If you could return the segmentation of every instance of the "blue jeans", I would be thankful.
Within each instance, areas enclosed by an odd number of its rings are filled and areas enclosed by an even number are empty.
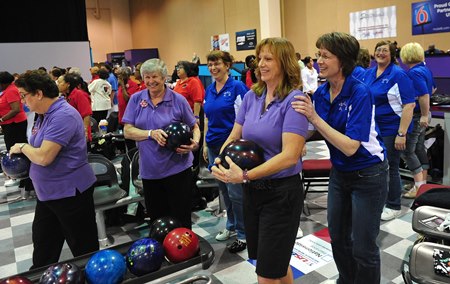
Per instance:
[[[236,231],[237,235],[237,239],[242,240],[246,239],[244,226],[243,203],[243,189],[241,184],[224,183],[218,180],[219,190],[221,191],[225,205],[227,213],[226,230]],[[208,146],[208,158],[210,163],[213,163],[215,158],[219,155],[220,150],[220,146],[216,147],[212,147]]]
[[[420,126],[420,121],[421,113],[415,113],[413,117],[413,131],[407,135],[406,148],[401,157],[405,160],[406,164],[412,173],[414,175],[419,173],[423,170],[429,170],[429,161],[426,148],[425,147],[425,133],[426,129]]]
[[[329,232],[331,240],[333,255],[339,274],[338,283],[343,284],[355,283],[362,284],[380,283],[380,253],[376,241],[379,231],[381,214],[386,198],[388,187],[388,162],[384,161],[376,165],[357,171],[341,172],[332,167],[330,175],[327,216]]]
[[[386,207],[395,210],[401,210],[401,203],[402,185],[399,170],[400,158],[402,151],[395,149],[395,140],[396,136],[388,136],[386,137],[382,137],[384,143],[387,150],[387,157],[389,164],[389,181],[388,194],[386,203]]]

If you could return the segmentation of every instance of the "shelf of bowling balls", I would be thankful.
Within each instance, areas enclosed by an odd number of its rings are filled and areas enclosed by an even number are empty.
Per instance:
[[[212,265],[215,255],[213,248],[206,240],[199,236],[198,236],[200,248],[199,253],[195,256],[187,260],[177,263],[171,263],[165,258],[159,270],[140,276],[134,276],[128,269],[122,282],[119,283],[134,284],[150,283],[150,281],[154,281],[163,278],[168,278],[171,274],[175,274],[178,279],[185,272],[196,271],[201,269],[206,270]],[[41,277],[49,266],[28,271],[9,278],[13,278],[17,276],[28,278],[32,283],[38,283]],[[85,267],[89,260],[96,252],[60,262],[63,263],[71,263],[79,267],[84,271]],[[129,241],[131,242],[108,248],[108,249],[116,251],[122,255],[125,256],[130,247],[135,241]],[[16,283],[24,283],[22,282],[13,282]]]

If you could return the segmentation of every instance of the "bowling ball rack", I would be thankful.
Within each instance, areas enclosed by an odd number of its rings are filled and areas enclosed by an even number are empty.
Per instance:
[[[206,240],[199,236],[198,236],[200,244],[200,251],[198,255],[188,260],[179,263],[173,264],[170,263],[165,259],[160,269],[159,270],[139,277],[132,274],[127,270],[124,280],[120,283],[127,284],[158,283],[165,283],[174,280],[170,278],[178,279],[182,276],[195,271],[208,269],[214,261],[215,257],[215,253],[213,248]],[[17,275],[26,277],[34,283],[38,283],[41,276],[50,265],[45,267],[39,268],[22,273]],[[83,271],[89,259],[95,252],[71,259],[62,261],[59,263],[70,262],[80,267]],[[115,250],[125,256],[129,248],[135,240],[130,242],[107,248]],[[201,276],[197,275],[195,278],[207,281],[208,276]],[[179,283],[193,283],[185,281]]]

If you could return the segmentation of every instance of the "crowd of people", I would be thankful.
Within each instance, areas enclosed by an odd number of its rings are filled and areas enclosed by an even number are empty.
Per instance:
[[[93,198],[94,173],[86,160],[95,129],[91,129],[91,120],[102,121],[117,112],[117,122],[126,139],[127,149],[137,147],[140,155],[139,167],[148,217],[152,220],[166,216],[177,218],[185,227],[191,228],[191,188],[193,177],[192,167],[201,159],[205,160],[217,180],[227,213],[226,226],[214,237],[219,241],[226,241],[236,234],[236,240],[226,247],[233,254],[247,249],[249,258],[257,260],[256,271],[259,283],[293,283],[293,275],[289,263],[299,226],[303,203],[303,188],[300,178],[305,142],[316,132],[324,139],[329,149],[332,164],[328,192],[327,218],[334,260],[339,272],[338,283],[380,283],[380,253],[376,241],[381,223],[401,216],[401,197],[414,198],[419,187],[426,182],[429,163],[424,144],[425,131],[431,120],[429,99],[436,89],[431,72],[424,63],[424,50],[418,43],[409,43],[401,48],[389,41],[379,41],[374,48],[373,58],[376,64],[370,68],[370,55],[353,36],[338,32],[323,34],[315,43],[318,50],[316,63],[310,55],[302,59],[290,41],[283,38],[267,38],[257,43],[255,55],[247,55],[241,81],[229,76],[234,60],[231,53],[214,49],[205,58],[213,82],[205,89],[198,76],[199,57],[195,56],[196,62],[179,60],[172,75],[172,83],[168,83],[169,71],[162,59],[150,59],[131,68],[125,67],[114,69],[108,64],[91,67],[91,81],[85,82],[76,68],[28,71],[15,77],[7,72],[0,72],[0,121],[7,149],[12,154],[23,153],[31,162],[28,187],[36,192],[37,201],[32,234],[34,247],[32,268],[40,267],[58,261],[65,240],[75,257],[98,249]],[[252,140],[263,149],[265,163],[249,170],[240,168],[230,157],[218,158],[228,143],[237,139]],[[180,121],[192,129],[192,139],[174,151],[165,148],[167,141],[166,125]],[[404,159],[414,177],[414,186],[404,194],[399,172],[400,159]],[[409,68],[406,72],[397,63],[397,53]]]

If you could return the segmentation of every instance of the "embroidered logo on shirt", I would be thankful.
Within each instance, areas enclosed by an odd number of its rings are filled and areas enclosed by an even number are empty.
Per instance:
[[[345,102],[340,102],[339,105],[339,111],[343,111],[348,109],[347,101],[343,101]]]
[[[230,91],[227,91],[223,93],[223,96],[226,97],[231,97],[232,95]]]
[[[385,78],[381,80],[381,83],[386,84],[389,82],[389,79]]]
[[[36,135],[39,129],[37,126],[33,126],[32,131],[32,135]]]
[[[148,103],[144,98],[142,101],[141,99],[140,105],[143,109],[144,108],[148,107]]]

